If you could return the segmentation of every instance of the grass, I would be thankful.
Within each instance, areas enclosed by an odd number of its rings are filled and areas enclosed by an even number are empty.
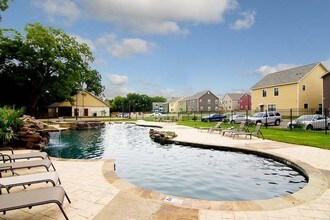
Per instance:
[[[290,130],[285,128],[271,127],[266,128],[262,127],[261,131],[263,132],[265,139],[267,139],[281,142],[309,146],[321,148],[330,150],[330,130],[328,134],[323,133],[325,131],[317,131],[295,130]],[[217,122],[205,122],[195,121],[197,122],[191,121],[179,121],[178,124],[197,128],[202,127],[213,127]],[[231,127],[231,124],[222,124],[223,128]],[[237,123],[234,127],[238,127]]]

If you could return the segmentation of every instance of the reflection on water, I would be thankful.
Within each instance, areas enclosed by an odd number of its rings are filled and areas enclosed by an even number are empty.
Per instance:
[[[306,179],[293,169],[272,159],[264,158],[249,154],[208,149],[192,148],[188,146],[172,145],[161,145],[152,141],[148,135],[149,128],[140,127],[133,125],[114,124],[100,130],[74,131],[66,131],[62,133],[60,146],[50,147],[46,151],[52,156],[71,158],[112,158],[116,160],[117,174],[122,178],[140,187],[155,191],[178,196],[210,200],[246,200],[267,199],[290,194],[297,191],[306,185]]]

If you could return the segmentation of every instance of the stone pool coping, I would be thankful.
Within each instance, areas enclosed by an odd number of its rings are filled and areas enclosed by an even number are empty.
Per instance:
[[[297,169],[308,178],[308,183],[304,188],[290,195],[288,195],[271,199],[246,201],[214,201],[194,199],[182,197],[174,196],[167,194],[152,191],[138,187],[117,176],[111,161],[110,166],[106,160],[102,168],[103,174],[107,181],[121,190],[130,192],[146,200],[159,203],[172,205],[180,208],[197,209],[219,210],[232,211],[267,211],[288,208],[303,204],[316,199],[326,191],[328,187],[327,179],[320,170],[313,167],[306,163],[294,158],[274,153],[265,152],[264,150],[248,149],[245,147],[239,147],[223,146],[197,143],[193,141],[181,141],[179,136],[173,140],[175,144],[186,145],[192,145],[193,147],[210,148],[223,150],[236,151],[254,154],[259,156],[271,158],[277,160]],[[146,123],[141,124],[140,122],[139,126],[147,126],[160,128],[163,126]],[[168,202],[164,200],[167,198],[171,198],[173,202]],[[168,129],[165,124],[164,129]]]

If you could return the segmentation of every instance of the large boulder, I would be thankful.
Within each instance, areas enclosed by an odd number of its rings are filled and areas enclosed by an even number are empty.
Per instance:
[[[17,143],[19,145],[25,147],[29,149],[34,149],[43,150],[45,147],[49,142],[50,134],[46,131],[44,130],[48,128],[48,125],[42,122],[37,120],[33,117],[25,115],[21,117],[23,124],[20,129],[20,130],[16,132],[17,138],[18,138]]]

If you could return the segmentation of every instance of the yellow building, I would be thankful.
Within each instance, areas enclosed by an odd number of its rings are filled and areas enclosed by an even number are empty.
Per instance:
[[[252,87],[252,110],[261,111],[281,111],[279,110],[288,111],[290,108],[297,112],[306,110],[315,111],[321,111],[322,107],[322,93],[323,88],[322,77],[328,70],[320,63],[314,63],[303,66],[268,74]]]
[[[69,117],[82,116],[86,117],[91,116],[110,116],[110,105],[99,98],[90,93],[86,91],[83,91],[71,97],[74,101],[73,105],[69,101],[57,102],[52,104],[48,106],[48,111],[49,117],[65,117],[65,116]]]
[[[171,113],[178,113],[179,111],[179,101],[180,101],[184,98],[182,97],[176,97],[172,98],[173,99],[167,101],[169,106],[168,107],[168,112]]]

